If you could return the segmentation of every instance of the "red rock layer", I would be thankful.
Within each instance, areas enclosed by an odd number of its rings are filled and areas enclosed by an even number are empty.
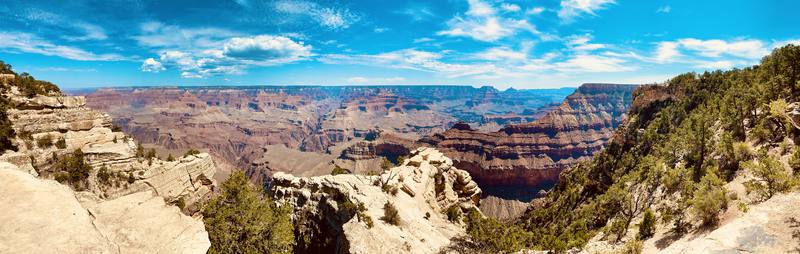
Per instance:
[[[467,170],[481,186],[524,186],[536,188],[551,184],[558,179],[558,174],[564,169],[581,160],[589,158],[595,153],[603,149],[612,137],[614,129],[622,122],[626,111],[631,102],[631,94],[635,86],[610,84],[584,84],[571,95],[567,97],[561,105],[538,120],[525,124],[509,125],[497,132],[483,133],[458,124],[448,131],[426,138],[420,141],[434,145],[447,156],[453,159],[457,167]]]

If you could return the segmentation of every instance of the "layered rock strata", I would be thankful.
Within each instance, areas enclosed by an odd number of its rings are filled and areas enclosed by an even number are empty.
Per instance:
[[[447,131],[421,140],[435,146],[452,159],[457,167],[467,170],[484,189],[495,187],[517,186],[530,189],[533,194],[540,189],[547,188],[558,179],[558,175],[562,170],[579,161],[587,159],[597,152],[604,148],[613,135],[614,130],[623,120],[626,111],[631,102],[631,94],[635,86],[629,85],[599,84],[584,84],[571,95],[557,108],[551,111],[541,118],[530,123],[509,125],[496,132],[485,133],[472,129],[468,124],[457,124]],[[518,196],[519,194],[496,193],[500,196]]]
[[[448,221],[444,212],[450,207],[454,205],[465,211],[479,205],[481,190],[467,172],[456,168],[451,160],[435,149],[429,148],[420,148],[412,152],[412,156],[401,165],[376,176],[369,176],[345,174],[314,177],[296,177],[280,172],[276,173],[273,177],[270,191],[277,200],[293,205],[295,212],[293,216],[294,220],[313,224],[312,228],[322,229],[321,234],[315,235],[308,250],[315,251],[346,253],[432,253],[449,244],[451,238],[465,234],[462,225]],[[391,203],[398,209],[400,220],[399,225],[392,225],[380,219],[384,214],[385,203]],[[396,189],[395,194],[391,193],[391,189]],[[372,226],[366,221],[372,221]],[[358,207],[364,208],[361,212]]]
[[[111,116],[86,108],[84,97],[49,96],[24,97],[13,87],[3,95],[9,98],[13,107],[7,111],[17,136],[13,139],[17,150],[0,151],[0,172],[6,176],[1,176],[0,201],[11,205],[0,221],[15,221],[14,225],[0,229],[4,236],[0,238],[0,252],[28,252],[91,253],[202,253],[211,245],[202,222],[184,214],[198,211],[199,203],[211,195],[215,184],[211,176],[215,175],[216,167],[208,153],[186,156],[174,161],[137,157],[135,142],[121,132],[112,130]],[[80,159],[90,167],[89,172],[74,174],[60,171],[61,161]],[[66,174],[73,189],[49,179]],[[46,240],[37,239],[43,232],[55,232]],[[66,167],[77,167],[72,161]]]

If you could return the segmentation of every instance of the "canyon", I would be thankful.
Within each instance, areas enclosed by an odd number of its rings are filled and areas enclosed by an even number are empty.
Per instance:
[[[225,175],[234,170],[245,170],[254,182],[265,182],[273,172],[284,171],[306,176],[326,174],[336,165],[354,172],[367,172],[380,163],[373,154],[363,157],[346,157],[366,142],[400,144],[407,148],[385,150],[389,154],[380,154],[395,159],[412,148],[423,137],[446,131],[454,124],[461,121],[489,130],[497,130],[501,125],[511,123],[526,123],[555,108],[573,89],[513,90],[499,91],[491,87],[449,86],[255,86],[251,87],[184,87],[110,88],[72,92],[85,96],[89,107],[109,113],[115,119],[113,123],[147,147],[154,147],[162,154],[179,154],[193,147],[208,152],[220,167],[216,180],[225,179]],[[304,166],[299,169],[280,160],[290,157],[304,158]]]

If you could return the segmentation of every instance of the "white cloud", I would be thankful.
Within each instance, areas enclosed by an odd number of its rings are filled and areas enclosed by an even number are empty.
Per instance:
[[[348,28],[353,24],[359,21],[360,17],[348,9],[346,8],[341,8],[323,7],[316,3],[303,0],[279,0],[274,3],[274,9],[279,12],[289,14],[307,16],[315,20],[321,26],[334,30],[339,30]]]
[[[4,49],[11,52],[20,52],[31,53],[49,56],[56,56],[72,60],[87,61],[111,61],[124,60],[124,57],[117,54],[98,54],[86,51],[77,47],[58,45],[32,34],[17,32],[0,32],[0,49]]]
[[[631,66],[625,65],[626,60],[619,58],[595,55],[579,54],[563,62],[556,63],[555,66],[557,70],[564,72],[618,72],[635,70],[635,68]]]
[[[562,22],[568,23],[572,22],[576,18],[584,14],[596,15],[595,12],[596,10],[603,9],[607,6],[611,4],[616,4],[615,0],[561,0],[560,7],[562,8],[557,12],[558,17],[562,20]]]
[[[332,54],[324,55],[318,60],[324,63],[331,64],[347,64],[377,66],[399,69],[405,69],[437,73],[438,74],[451,78],[470,76],[489,73],[496,71],[497,69],[494,65],[488,64],[460,64],[446,63],[441,60],[443,57],[442,53],[429,52],[412,49],[404,49],[390,52],[372,55],[350,55]]]
[[[354,77],[352,77],[348,79],[347,78],[347,83],[365,84],[369,83],[372,84],[391,84],[400,82],[405,81],[405,78],[401,77],[378,78],[370,78],[358,76]]]
[[[161,62],[158,61],[153,58],[148,58],[142,64],[140,69],[144,72],[150,72],[157,73],[161,71],[165,70]]]
[[[708,69],[729,69],[735,66],[735,65],[732,61],[722,60],[720,61],[701,61],[697,62],[694,66],[699,68]]]
[[[140,34],[131,37],[139,43],[139,45],[154,48],[178,49],[191,50],[199,48],[203,48],[220,47],[224,39],[240,35],[241,34],[224,29],[216,28],[184,28],[172,25],[168,25],[158,22],[145,22],[140,25]]]
[[[592,37],[589,33],[584,35],[575,35],[567,37],[566,45],[571,49],[575,51],[591,51],[606,48],[605,44],[590,43]]]
[[[467,12],[467,15],[471,16],[480,17],[486,17],[495,15],[496,12],[492,6],[488,3],[484,2],[481,0],[467,0],[469,5],[469,8]]]
[[[500,6],[504,11],[511,12],[517,12],[521,10],[521,8],[520,6],[515,4],[504,3]]]
[[[422,5],[416,4],[418,5],[413,5],[396,12],[397,13],[409,16],[413,20],[411,21],[419,22],[436,16],[430,9],[427,5]]]
[[[390,30],[388,29],[390,28],[381,27],[377,27],[372,30],[376,33],[382,33]]]
[[[232,38],[226,42],[222,51],[224,55],[231,58],[244,60],[267,64],[275,64],[293,62],[309,57],[311,54],[311,46],[305,45],[301,42],[296,42],[286,37],[266,35],[260,35],[253,37],[242,37]]]
[[[470,6],[465,17],[457,16],[447,22],[448,28],[449,29],[437,32],[437,35],[468,37],[481,41],[493,42],[512,35],[518,30],[526,30],[535,34],[541,34],[527,20],[521,19],[520,20],[504,18],[496,15],[495,9],[488,3],[478,0],[467,0]]]
[[[672,9],[671,10],[671,6],[667,5],[668,6],[663,6],[657,9],[656,12],[657,13],[670,13]]]
[[[691,38],[677,40],[678,42],[684,48],[695,52],[702,56],[709,57],[719,57],[723,55],[729,55],[742,58],[754,59],[758,59],[770,53],[770,51],[762,41],[753,39],[746,39],[729,41],[719,40],[702,40]]]
[[[472,56],[476,59],[492,61],[523,61],[527,59],[527,52],[515,51],[508,47],[494,47],[478,53],[477,53]]]
[[[545,11],[545,8],[541,7],[533,7],[535,8],[528,9],[525,13],[529,15],[538,15]]]
[[[433,39],[426,37],[421,37],[423,38],[418,38],[414,40],[413,39],[413,43],[420,43],[429,42],[433,41]]]
[[[676,60],[681,55],[678,49],[679,44],[675,42],[660,42],[657,47],[655,59],[657,62],[662,63],[672,62]]]
[[[219,41],[208,42],[212,47],[188,49],[162,50],[159,55],[162,66],[179,69],[184,78],[204,78],[212,76],[232,74],[242,74],[247,66],[270,66],[284,64],[304,60],[312,56],[312,47],[301,42],[297,42],[287,37],[270,35],[259,35],[247,37],[235,37]],[[144,63],[141,70],[145,70]]]

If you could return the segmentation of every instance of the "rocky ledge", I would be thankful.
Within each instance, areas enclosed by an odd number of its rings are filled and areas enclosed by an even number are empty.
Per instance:
[[[52,180],[39,179],[18,169],[15,165],[0,161],[0,203],[5,204],[3,213],[0,213],[0,221],[14,223],[5,223],[0,229],[0,253],[204,253],[211,244],[202,222],[183,215],[178,207],[165,203],[164,199],[148,191],[135,193],[110,200],[102,199],[91,193],[85,192],[74,192],[66,186]]]
[[[481,190],[466,171],[455,168],[452,161],[434,148],[419,148],[411,152],[411,157],[400,165],[375,176],[343,174],[304,178],[278,172],[273,175],[270,191],[277,200],[293,205],[295,210],[293,217],[299,227],[316,228],[319,234],[314,235],[306,248],[310,251],[345,253],[429,253],[436,252],[450,243],[451,238],[463,235],[465,231],[462,224],[449,221],[444,213],[449,209],[459,209],[464,212],[479,205]],[[391,203],[398,211],[400,222],[396,226],[383,220],[386,203]]]
[[[1,96],[7,96],[13,107],[7,113],[17,136],[12,140],[17,149],[0,151],[0,203],[7,204],[0,221],[15,223],[0,228],[0,253],[39,252],[80,253],[205,253],[211,243],[201,221],[188,215],[196,212],[202,200],[210,197],[215,185],[213,177],[217,169],[210,156],[203,153],[185,156],[174,161],[137,157],[136,144],[132,139],[113,127],[110,115],[87,108],[83,97],[59,96],[46,96],[24,97],[13,87]],[[64,185],[52,180],[60,177]]]

